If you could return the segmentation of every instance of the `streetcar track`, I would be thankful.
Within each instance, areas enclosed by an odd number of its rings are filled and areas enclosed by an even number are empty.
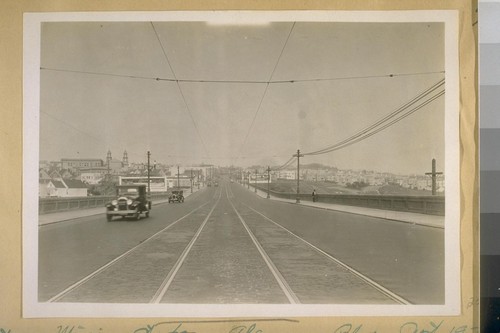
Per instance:
[[[352,274],[375,289],[381,293],[399,304],[408,305],[412,304],[411,302],[391,291],[370,278],[361,273],[355,269],[312,244],[281,225],[265,215],[244,203],[240,203],[245,206],[275,225],[284,230],[288,233],[301,241],[316,251],[342,267],[348,270]]]
[[[185,248],[174,265],[165,278],[157,291],[153,296],[149,303],[153,303],[158,304],[163,298],[175,277],[177,273],[181,267],[205,226],[222,196],[222,191],[216,191],[215,192],[216,195],[219,192],[219,197],[214,205],[191,240]]]
[[[170,224],[166,227],[160,230],[146,239],[142,241],[137,245],[122,254],[96,270],[73,284],[68,287],[59,293],[48,300],[47,302],[55,302],[59,300],[70,293],[94,278],[98,275],[114,265],[129,255],[143,245],[147,243],[155,238],[162,233],[175,225],[182,220],[186,218],[202,208],[210,202],[206,202],[191,211]]]
[[[281,273],[278,269],[274,264],[264,249],[239,213],[232,202],[229,198],[227,186],[226,187],[226,194],[229,202],[239,219],[243,226],[246,230],[257,249],[261,255],[266,264],[275,278],[278,284],[287,298],[291,304],[299,304],[301,303],[299,299]]]

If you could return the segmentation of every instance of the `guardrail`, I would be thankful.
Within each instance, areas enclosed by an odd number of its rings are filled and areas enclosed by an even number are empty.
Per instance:
[[[420,196],[398,195],[384,195],[330,194],[320,194],[316,196],[316,201],[319,202],[343,205],[365,207],[386,210],[409,212],[432,215],[445,216],[445,196]],[[270,194],[276,197],[287,199],[297,199],[297,193],[287,193],[270,191]],[[300,193],[300,200],[312,201],[312,195]],[[257,186],[259,190],[267,192],[267,187]]]
[[[103,207],[107,202],[112,200],[116,198],[115,196],[90,196],[88,197],[60,198],[39,198],[39,214],[44,214],[64,211],[84,209],[89,208]],[[151,200],[153,201],[167,199],[170,193],[151,193]]]

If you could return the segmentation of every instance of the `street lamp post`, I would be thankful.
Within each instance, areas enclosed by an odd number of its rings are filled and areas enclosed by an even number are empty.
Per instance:
[[[191,174],[190,181],[191,187],[190,192],[193,193],[193,171],[191,167]]]
[[[247,186],[249,190],[250,178],[250,173],[248,170],[247,175]]]

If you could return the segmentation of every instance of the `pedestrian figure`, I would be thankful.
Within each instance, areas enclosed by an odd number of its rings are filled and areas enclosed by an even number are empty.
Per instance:
[[[316,193],[315,189],[313,189],[312,196],[312,201],[315,202],[316,200]]]

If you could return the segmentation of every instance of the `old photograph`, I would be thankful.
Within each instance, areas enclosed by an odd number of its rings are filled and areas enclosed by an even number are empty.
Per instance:
[[[24,312],[31,316],[182,316],[356,315],[451,314],[459,310],[459,178],[457,13],[449,11],[384,12],[267,12],[48,13],[25,16],[24,206]]]

